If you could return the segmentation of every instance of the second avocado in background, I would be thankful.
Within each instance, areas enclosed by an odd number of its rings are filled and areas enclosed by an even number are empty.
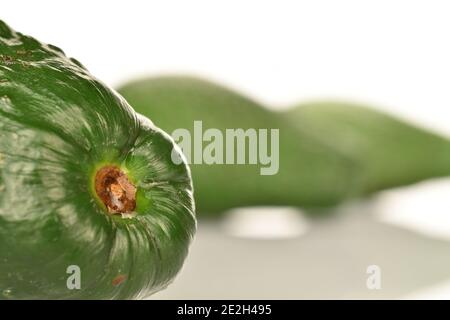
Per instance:
[[[356,104],[327,101],[296,105],[284,113],[286,119],[308,133],[323,141],[328,141],[341,152],[347,155],[360,165],[360,182],[358,193],[363,195],[390,188],[407,185],[427,179],[446,176],[450,175],[450,141],[446,138],[407,123],[384,113]]]
[[[217,129],[225,135],[227,129],[261,130],[279,129],[278,171],[272,175],[261,175],[260,165],[244,164],[191,164],[198,216],[214,216],[228,209],[242,206],[277,205],[302,207],[307,209],[330,207],[352,197],[362,196],[383,189],[413,183],[427,178],[450,175],[450,141],[405,123],[394,118],[366,108],[352,105],[328,102],[297,106],[285,112],[273,112],[261,104],[223,87],[204,80],[188,77],[172,77],[168,76],[135,80],[118,89],[136,111],[149,117],[160,127],[170,133],[180,129],[187,129],[194,138],[196,121],[201,121],[203,130],[210,128]],[[211,142],[203,141],[203,148]]]
[[[187,129],[195,140],[199,138],[195,136],[194,121],[202,121],[203,132],[210,128],[218,129],[225,137],[227,129],[260,130],[279,129],[279,153],[274,161],[279,161],[277,173],[270,175],[261,175],[262,164],[196,164],[191,161],[191,165],[198,216],[214,216],[223,211],[233,207],[267,205],[285,205],[311,207],[321,207],[333,205],[348,197],[350,191],[354,189],[355,163],[333,148],[323,144],[306,134],[298,133],[296,128],[279,114],[273,112],[256,102],[230,90],[203,80],[186,77],[160,77],[137,80],[122,87],[118,90],[129,102],[136,111],[142,114],[152,115],[152,120],[170,134],[181,128]],[[222,150],[225,156],[229,153],[236,150]],[[203,142],[204,151],[209,142]]]

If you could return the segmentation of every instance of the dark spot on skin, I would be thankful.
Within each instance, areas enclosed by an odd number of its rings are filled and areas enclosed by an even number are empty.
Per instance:
[[[127,276],[122,274],[117,276],[112,280],[112,285],[115,286],[117,286],[121,284],[126,280]]]
[[[0,55],[0,62],[4,64],[5,65],[12,65],[14,62],[14,58],[12,56],[6,55]]]

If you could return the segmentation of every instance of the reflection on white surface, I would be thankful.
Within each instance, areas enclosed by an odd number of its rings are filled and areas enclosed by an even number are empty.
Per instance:
[[[450,240],[450,179],[441,179],[438,180],[426,182],[413,186],[396,190],[384,192],[378,196],[377,208],[378,216],[381,221],[402,227],[434,237]]]
[[[259,239],[284,239],[297,237],[305,233],[308,228],[308,223],[299,209],[287,207],[253,207],[249,208],[241,208],[229,211],[222,222],[222,227],[226,233],[232,236],[240,238]]]
[[[402,298],[408,300],[450,300],[450,281],[446,281],[437,285],[432,286],[428,288],[419,290],[412,293]]]

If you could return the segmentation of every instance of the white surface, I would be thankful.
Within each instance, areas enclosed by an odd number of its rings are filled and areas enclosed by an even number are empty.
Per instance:
[[[303,217],[302,212],[295,208],[285,207],[256,207],[252,208],[240,208],[234,209],[226,213],[227,217],[221,224],[223,231],[228,234],[238,238],[268,240],[296,238],[307,232],[309,228],[308,221]]]
[[[379,219],[384,222],[399,226],[432,237],[448,240],[450,241],[450,179],[441,179],[432,181],[424,182],[417,185],[392,191],[388,191],[384,192],[378,196],[379,200],[378,205]]]
[[[447,91],[450,78],[450,44],[448,40],[450,27],[450,1],[383,0],[377,1],[346,0],[288,1],[238,1],[183,0],[145,1],[136,0],[118,1],[66,1],[62,4],[53,0],[32,1],[16,0],[1,3],[1,17],[16,29],[61,47],[70,55],[83,62],[96,76],[113,85],[137,75],[181,72],[197,74],[223,82],[265,102],[281,106],[315,98],[336,97],[371,103],[450,135],[450,96]]]
[[[220,223],[215,223],[200,221],[197,236],[182,272],[171,286],[155,295],[152,299],[360,299],[450,299],[450,230],[445,231],[439,224],[447,225],[447,198],[435,196],[427,208],[419,205],[417,210],[411,210],[411,219],[404,214],[404,197],[421,194],[425,187],[430,195],[433,188],[439,195],[443,184],[449,184],[450,180],[443,180],[398,190],[393,190],[365,202],[355,202],[340,207],[328,218],[312,218],[296,212],[307,220],[308,231],[294,238],[259,240],[237,236],[231,228],[221,228],[223,224],[235,219],[233,215],[227,217]],[[368,276],[366,272],[369,265],[378,265],[381,270],[381,290],[369,290],[366,285]],[[418,218],[420,213],[428,216],[435,223],[423,227],[422,219]]]
[[[406,300],[450,300],[450,281],[443,281],[445,282],[424,289],[413,292],[409,294],[402,298]]]

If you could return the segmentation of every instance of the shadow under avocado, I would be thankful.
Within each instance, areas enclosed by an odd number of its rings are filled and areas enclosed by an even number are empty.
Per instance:
[[[186,265],[175,283],[153,297],[155,299],[331,299],[392,299],[401,298],[417,291],[450,279],[450,242],[432,238],[401,228],[380,222],[377,218],[376,199],[370,201],[348,204],[337,209],[337,214],[327,219],[311,219],[309,232],[298,238],[283,240],[246,240],[232,237],[224,233],[220,223],[200,221],[197,237]],[[365,284],[369,276],[366,272],[369,265],[378,265],[381,269],[381,290],[369,290]]]

